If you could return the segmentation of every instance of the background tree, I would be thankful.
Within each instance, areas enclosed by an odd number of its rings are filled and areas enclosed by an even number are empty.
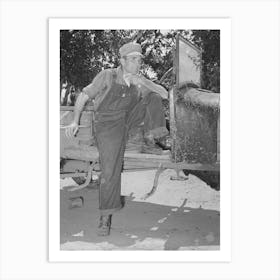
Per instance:
[[[155,81],[159,81],[163,76],[173,65],[173,51],[176,41],[176,35],[179,34],[193,43],[202,49],[202,87],[219,93],[220,87],[220,34],[219,30],[61,30],[60,35],[60,74],[61,88],[66,86],[66,98],[63,99],[62,105],[65,105],[65,100],[70,91],[79,91],[85,86],[90,83],[97,73],[106,68],[117,67],[119,62],[119,48],[125,43],[132,41],[140,43],[143,49],[145,55],[142,73],[146,76]],[[170,74],[163,82],[163,85],[168,88],[173,84]]]
[[[220,92],[220,30],[193,30],[192,32],[191,41],[202,49],[203,53],[202,54],[202,83],[203,81],[202,87],[206,89],[211,90],[215,92]]]

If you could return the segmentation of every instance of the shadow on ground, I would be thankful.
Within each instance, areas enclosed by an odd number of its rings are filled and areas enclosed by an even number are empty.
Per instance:
[[[161,205],[145,202],[134,201],[134,196],[126,197],[126,204],[124,208],[113,216],[111,234],[107,237],[99,237],[96,233],[99,215],[98,208],[98,190],[86,189],[73,193],[66,190],[61,190],[60,200],[61,204],[60,215],[61,220],[60,227],[60,236],[61,250],[219,250],[220,240],[220,212],[218,211],[199,208],[197,209],[185,207],[187,198],[180,207],[174,207]],[[82,207],[71,208],[70,198],[81,196],[85,199]]]

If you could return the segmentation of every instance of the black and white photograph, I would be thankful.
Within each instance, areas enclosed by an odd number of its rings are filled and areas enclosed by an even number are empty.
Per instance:
[[[276,0],[207,0],[191,1],[123,0],[87,1],[70,0],[0,0],[0,7],[0,264],[0,279],[11,280],[65,279],[168,280],[217,280],[232,279],[279,280],[280,235],[279,230],[279,104],[279,38],[280,2]]]
[[[60,236],[61,250],[218,250],[220,245],[219,168],[219,158],[220,30],[61,30],[60,36],[61,126],[61,157],[60,162],[61,180]],[[195,43],[196,41],[204,50],[202,59],[202,50]]]
[[[59,119],[60,167],[59,209],[60,251],[147,251],[220,251],[221,222],[220,192],[222,188],[220,178],[220,29],[64,29],[59,29],[59,77],[60,81],[59,100],[60,114]]]

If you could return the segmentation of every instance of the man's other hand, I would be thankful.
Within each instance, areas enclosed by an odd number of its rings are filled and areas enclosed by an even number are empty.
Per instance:
[[[79,128],[78,124],[75,122],[71,123],[70,125],[66,126],[65,133],[66,137],[69,138],[73,138],[76,134],[78,132]]]
[[[135,85],[135,86],[142,87],[140,86],[144,85],[145,81],[143,77],[139,75],[131,75],[129,78],[131,83]]]

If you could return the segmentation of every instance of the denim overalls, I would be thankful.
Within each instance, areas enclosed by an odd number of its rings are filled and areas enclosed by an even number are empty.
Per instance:
[[[121,198],[121,174],[124,154],[128,133],[130,129],[138,125],[144,121],[144,131],[154,131],[166,129],[165,124],[165,118],[161,98],[158,94],[150,93],[143,97],[141,96],[140,92],[135,85],[128,86],[124,84],[116,83],[117,76],[114,72],[111,88],[95,113],[94,129],[97,145],[99,152],[101,172],[101,177],[99,193],[99,208],[102,215],[108,215],[113,213],[122,207]]]

